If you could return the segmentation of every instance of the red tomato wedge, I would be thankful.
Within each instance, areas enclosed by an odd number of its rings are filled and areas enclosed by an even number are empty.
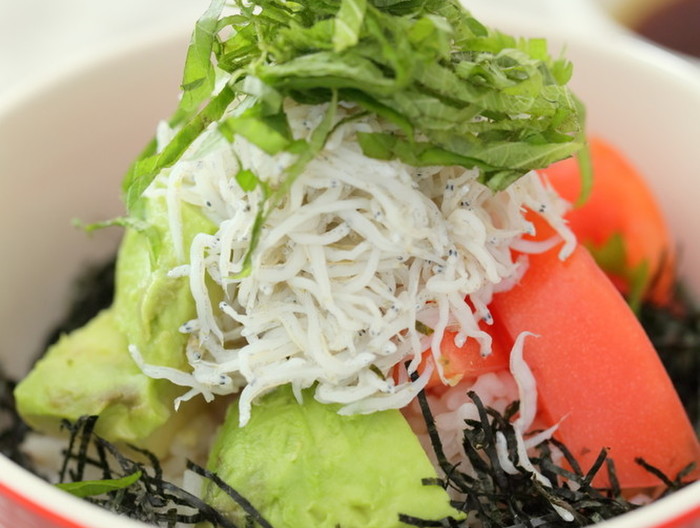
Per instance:
[[[520,283],[508,292],[496,295],[490,307],[495,319],[500,320],[513,340],[524,330],[539,335],[525,341],[524,356],[536,379],[540,410],[545,420],[551,424],[561,421],[557,435],[570,449],[585,471],[590,468],[602,447],[608,447],[610,457],[614,460],[621,486],[627,488],[658,486],[660,481],[635,463],[634,458],[641,457],[673,478],[690,461],[700,462],[700,446],[673,385],[646,334],[620,294],[583,247],[579,246],[565,262],[559,261],[556,250],[530,257],[530,266]],[[606,471],[601,471],[594,481],[595,485],[608,485]]]
[[[478,342],[472,338],[467,339],[463,346],[458,347],[455,343],[456,332],[446,331],[441,342],[441,355],[440,362],[446,379],[450,385],[456,385],[462,378],[475,377],[490,372],[494,372],[508,369],[510,350],[512,346],[504,331],[496,326],[491,327],[482,322],[480,328],[492,335],[492,352],[487,356],[482,356]],[[443,384],[436,369],[432,375],[426,387],[430,389],[441,387]],[[425,366],[434,362],[430,348],[423,353],[423,359],[418,371],[423,372]]]
[[[601,139],[593,138],[589,140],[594,175],[593,186],[589,197],[582,206],[573,208],[566,216],[571,228],[581,242],[594,251],[607,246],[608,262],[612,253],[621,252],[620,262],[602,264],[604,269],[623,293],[628,294],[636,281],[641,296],[661,305],[668,304],[671,298],[674,281],[675,260],[672,240],[656,199],[639,171],[618,151]],[[574,204],[581,193],[581,179],[578,164],[575,159],[566,159],[541,171],[560,195]]]

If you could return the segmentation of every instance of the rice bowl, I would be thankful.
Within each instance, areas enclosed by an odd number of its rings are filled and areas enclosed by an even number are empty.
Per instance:
[[[691,241],[692,229],[697,223],[697,213],[693,206],[697,193],[691,182],[692,170],[683,167],[696,137],[700,137],[697,126],[700,120],[690,117],[700,113],[700,91],[698,77],[669,59],[658,63],[638,56],[633,44],[610,50],[574,41],[568,43],[568,54],[577,66],[575,81],[580,94],[590,105],[590,128],[621,145],[650,175],[672,172],[681,184],[671,189],[665,179],[652,183],[659,192],[674,232],[683,240]],[[34,231],[42,234],[41,243],[27,243],[27,237],[13,237],[14,229],[3,231],[3,237],[10,241],[10,254],[21,254],[27,258],[11,261],[13,266],[4,276],[9,278],[7,286],[3,284],[7,306],[3,306],[3,319],[14,332],[5,332],[2,350],[30,349],[30,356],[39,344],[29,347],[27,338],[31,329],[47,328],[63,302],[60,291],[31,298],[35,305],[23,302],[18,310],[16,299],[24,297],[23,292],[11,290],[11,284],[22,285],[27,281],[15,278],[32,276],[40,292],[60,290],[94,249],[94,244],[71,232],[70,219],[76,216],[89,221],[111,216],[118,206],[115,199],[119,176],[136,150],[125,153],[121,160],[104,155],[102,168],[76,167],[76,156],[65,149],[56,153],[57,161],[65,154],[65,169],[60,161],[52,162],[53,171],[74,175],[74,193],[63,178],[53,179],[45,185],[47,205],[43,205],[41,196],[31,202],[37,210],[25,204],[9,203],[2,210],[12,219],[12,225],[4,225],[3,230],[19,224],[36,226]],[[2,152],[2,175],[26,171],[27,177],[9,179],[12,188],[25,181],[30,188],[17,190],[19,196],[28,196],[32,189],[30,182],[40,180],[45,167],[30,167],[24,154],[16,163],[12,156],[22,152],[21,145],[44,142],[36,138],[36,129],[31,129],[24,138],[12,119],[15,114],[27,123],[33,120],[21,111],[38,111],[37,99],[48,100],[46,93],[0,112],[0,145],[9,152]],[[50,509],[87,526],[103,525],[106,518],[112,526],[132,526],[130,522],[114,518],[47,488],[46,484],[33,484],[34,479],[4,459],[2,489],[17,490],[31,497],[41,496],[41,502],[54,495],[60,503]],[[698,515],[697,488],[696,484],[671,497],[637,512],[609,522],[605,526],[676,526]],[[135,64],[150,65],[149,57],[158,56],[180,57],[185,37],[177,34],[147,46],[153,55],[136,48],[115,59],[116,65],[124,65],[126,77]],[[649,99],[656,100],[659,94],[680,93],[673,101],[682,106],[682,112],[664,108],[654,119],[655,131],[631,125],[642,110],[647,111],[646,96],[631,100],[623,97],[632,91],[641,92],[642,88],[649,91]],[[160,101],[163,93],[172,93],[173,82],[155,80],[138,95],[145,101],[144,108],[152,108],[149,101]],[[103,152],[105,141],[94,137],[90,126],[73,128],[87,136],[69,142],[88,151]],[[696,292],[700,279],[689,272],[699,263],[697,248],[687,246],[681,268]],[[99,184],[87,198],[82,190],[86,181],[97,181],[82,169],[115,174],[114,187]],[[659,130],[673,130],[674,143],[664,147],[663,159],[650,145],[658,145]],[[156,119],[167,112],[155,110],[138,128],[143,137],[148,137]],[[76,111],[90,108],[89,101],[104,98],[101,88],[83,95]],[[62,196],[63,220],[46,214],[54,196]],[[115,109],[111,122],[136,127],[126,110]],[[84,80],[92,78],[89,72],[64,79],[63,86],[89,86]],[[42,263],[52,261],[51,274],[27,270],[27,263]],[[27,366],[13,356],[10,373],[21,374]],[[604,95],[599,95],[601,68],[605,68],[604,78],[611,82]],[[64,239],[70,236],[77,238],[75,251],[67,251]],[[610,93],[615,87],[626,104],[620,105]],[[32,490],[15,487],[20,481],[31,482]],[[108,252],[115,242],[105,239],[103,251]],[[685,116],[680,125],[671,121],[680,114]],[[80,114],[73,110],[71,116],[78,123]],[[45,125],[40,131],[51,131],[55,126]],[[679,140],[675,142],[675,132],[684,130]],[[19,205],[19,211],[9,216],[13,206]],[[86,110],[85,123],[90,123],[90,113]],[[51,108],[61,108],[62,102],[57,101]],[[46,222],[40,228],[35,219]],[[48,305],[46,295],[56,304]],[[22,213],[32,215],[23,221]],[[687,513],[677,518],[680,509]],[[62,115],[55,122],[63,122]]]

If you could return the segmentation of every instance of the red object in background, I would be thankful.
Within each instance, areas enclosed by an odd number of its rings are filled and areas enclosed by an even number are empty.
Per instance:
[[[520,283],[510,291],[496,295],[490,307],[495,319],[500,320],[513,340],[524,330],[539,335],[525,342],[524,356],[537,382],[540,410],[551,424],[561,421],[557,436],[566,444],[585,471],[589,469],[603,447],[609,447],[609,456],[614,460],[618,478],[623,489],[659,486],[660,481],[633,461],[640,456],[672,478],[689,462],[700,462],[700,445],[679,398],[657,354],[641,326],[622,297],[585,249],[580,245],[566,261],[560,261],[555,250],[530,257],[530,266]],[[595,485],[607,485],[606,471],[601,471],[594,481]]]

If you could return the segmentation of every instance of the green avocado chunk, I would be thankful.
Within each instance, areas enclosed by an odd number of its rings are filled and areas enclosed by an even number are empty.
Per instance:
[[[96,432],[111,441],[125,441],[145,446],[158,453],[166,449],[166,439],[178,425],[185,423],[194,405],[187,405],[174,414],[173,401],[184,390],[165,380],[152,379],[142,373],[130,355],[128,345],[135,345],[146,363],[181,368],[187,367],[184,351],[188,336],[177,331],[182,324],[195,316],[195,305],[190,293],[187,278],[168,277],[168,271],[182,262],[178,260],[167,222],[167,210],[164,198],[152,198],[147,201],[147,227],[143,230],[127,229],[118,254],[115,299],[112,306],[98,315],[84,327],[62,337],[47,352],[15,390],[18,411],[25,421],[36,430],[55,433],[62,419],[74,420],[84,415],[99,415]],[[213,232],[214,226],[196,207],[186,206],[182,209],[183,231],[183,247],[188,248],[197,232]]]
[[[249,423],[240,428],[237,405],[233,404],[217,436],[209,458],[208,468],[246,498],[274,528],[391,528],[408,526],[399,520],[400,513],[434,521],[449,516],[459,518],[460,514],[450,506],[447,493],[440,486],[423,484],[421,479],[437,477],[435,471],[414,434],[398,410],[383,411],[367,415],[342,416],[337,413],[338,406],[321,404],[314,399],[311,391],[304,391],[303,405],[298,403],[289,388],[283,387],[264,397],[256,406]],[[204,483],[204,500],[240,525],[244,525],[245,513],[233,500],[210,481]]]
[[[114,307],[117,324],[131,345],[135,345],[146,363],[183,369],[188,366],[183,350],[189,336],[178,331],[181,325],[197,315],[187,277],[168,277],[168,271],[184,263],[178,259],[169,226],[164,198],[153,198],[148,201],[146,213],[149,226],[142,231],[128,230],[118,256],[115,279],[116,285]],[[182,208],[182,246],[187,253],[194,237],[199,233],[213,233],[217,228],[196,208],[185,204]]]
[[[172,403],[161,397],[167,388],[142,374],[131,358],[127,350],[128,342],[116,325],[113,309],[103,311],[84,327],[62,337],[19,385],[15,393],[18,409],[25,421],[35,429],[50,432],[55,431],[61,419],[75,420],[84,415],[100,415],[97,425],[97,432],[114,440],[135,441],[145,438],[152,433],[154,424],[163,424],[171,414]]]

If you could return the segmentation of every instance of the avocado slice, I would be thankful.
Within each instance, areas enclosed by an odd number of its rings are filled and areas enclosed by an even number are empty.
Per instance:
[[[188,367],[184,351],[188,336],[179,332],[179,327],[197,314],[187,279],[167,277],[168,271],[179,264],[167,221],[167,208],[163,197],[148,199],[146,205],[147,226],[144,230],[127,229],[119,251],[115,278],[116,284],[115,299],[111,307],[98,315],[84,327],[61,337],[16,388],[15,396],[19,413],[30,426],[39,431],[55,434],[62,419],[74,420],[84,415],[99,415],[96,432],[111,441],[125,441],[147,447],[159,454],[167,449],[168,437],[179,424],[185,424],[197,404],[184,405],[177,414],[173,409],[173,400],[184,390],[165,380],[152,379],[143,374],[132,359],[128,349],[129,344],[136,345],[146,362],[182,369]],[[197,232],[214,232],[215,227],[196,207],[185,205],[182,211],[184,247],[188,247]]]
[[[178,260],[168,223],[167,208],[163,197],[148,199],[146,213],[149,226],[142,230],[128,229],[118,255],[115,278],[115,299],[113,305],[117,324],[131,345],[135,345],[146,363],[183,369],[187,368],[187,361],[183,352],[188,336],[178,331],[181,325],[196,316],[195,304],[190,292],[188,279],[184,277],[169,277],[167,272],[184,262]],[[209,234],[216,231],[216,226],[202,214],[198,208],[185,204],[182,208],[183,246],[186,252],[197,233]]]
[[[73,421],[85,415],[100,415],[95,432],[110,440],[141,444],[161,453],[166,446],[161,447],[156,430],[171,419],[173,390],[177,388],[162,380],[154,380],[144,375],[135,364],[128,353],[128,342],[116,323],[113,308],[101,312],[85,326],[61,338],[36,365],[30,373],[18,386],[15,392],[18,412],[33,429],[53,434],[57,433],[62,419]]]
[[[451,507],[445,489],[435,485],[423,485],[422,478],[436,478],[435,470],[399,410],[384,411],[366,415],[338,415],[338,406],[318,403],[313,397],[312,389],[303,392],[303,404],[298,403],[289,387],[282,387],[267,395],[257,404],[248,423],[240,428],[237,405],[232,404],[213,446],[207,467],[246,498],[274,528],[396,528],[408,526],[399,520],[399,513],[435,521],[448,516],[458,519],[462,515]],[[245,512],[212,482],[206,480],[203,492],[203,499],[239,525],[245,525]]]

